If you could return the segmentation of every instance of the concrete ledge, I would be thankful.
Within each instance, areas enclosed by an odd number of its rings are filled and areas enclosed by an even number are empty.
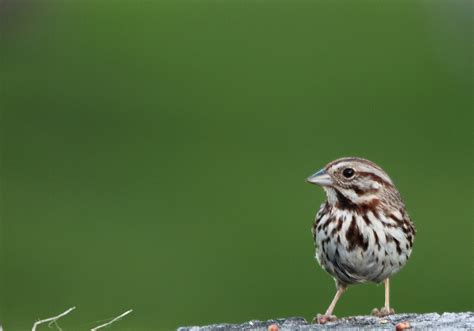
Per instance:
[[[395,326],[399,323],[404,322],[409,322],[410,326],[410,330],[418,329],[449,330],[474,330],[474,312],[463,312],[461,313],[453,313],[401,314],[394,315],[383,318],[379,318],[371,316],[358,316],[342,318],[340,320],[322,325],[309,324],[304,318],[298,317],[286,318],[263,321],[254,320],[241,324],[217,324],[205,326],[179,327],[177,331],[214,331],[237,330],[267,331],[270,325],[277,324],[279,331],[302,330],[300,331],[323,330],[334,329],[347,331],[366,330],[395,330]]]

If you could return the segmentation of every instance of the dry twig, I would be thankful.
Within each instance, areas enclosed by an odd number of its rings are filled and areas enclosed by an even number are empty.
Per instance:
[[[56,324],[57,327],[60,331],[62,330],[56,323],[58,319],[68,314],[76,308],[77,307],[72,307],[70,308],[64,312],[56,316],[48,318],[35,322],[32,328],[32,331],[36,331],[37,327],[41,324],[48,323],[49,321],[49,325],[54,324]]]
[[[91,331],[95,331],[108,326],[124,317],[129,314],[134,310],[132,309],[131,309],[114,318],[110,321],[106,323],[100,325],[92,329],[91,330]]]

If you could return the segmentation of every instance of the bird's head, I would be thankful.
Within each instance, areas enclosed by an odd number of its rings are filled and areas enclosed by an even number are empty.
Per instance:
[[[353,157],[346,157],[331,162],[322,169],[306,179],[308,182],[322,186],[327,194],[328,202],[333,205],[337,203],[355,207],[369,204],[388,203],[392,200],[398,200],[392,202],[399,202],[399,195],[390,178],[383,169],[374,163],[365,159]]]

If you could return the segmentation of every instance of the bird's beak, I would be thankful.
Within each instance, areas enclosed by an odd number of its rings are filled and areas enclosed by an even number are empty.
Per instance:
[[[315,184],[322,186],[331,186],[333,183],[333,181],[325,169],[322,169],[319,171],[307,178],[307,182]]]

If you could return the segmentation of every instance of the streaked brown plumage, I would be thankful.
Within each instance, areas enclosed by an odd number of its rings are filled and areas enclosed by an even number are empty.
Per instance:
[[[323,186],[328,199],[321,205],[312,228],[313,237],[316,247],[316,257],[319,263],[336,281],[337,293],[326,313],[315,318],[315,322],[324,323],[333,319],[332,313],[338,300],[348,285],[368,282],[385,283],[385,305],[381,310],[375,309],[372,314],[382,316],[394,313],[389,304],[389,278],[404,266],[410,256],[415,235],[415,230],[399,193],[388,175],[376,163],[360,158],[350,157],[336,160],[330,163],[323,169],[308,178],[308,182]]]

